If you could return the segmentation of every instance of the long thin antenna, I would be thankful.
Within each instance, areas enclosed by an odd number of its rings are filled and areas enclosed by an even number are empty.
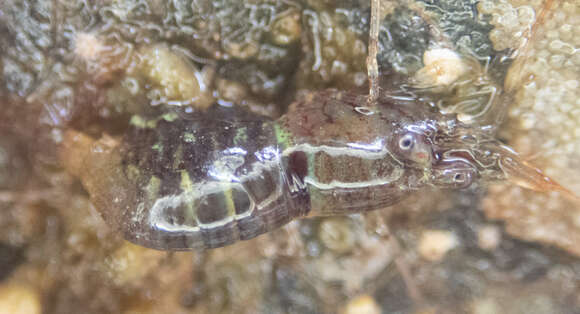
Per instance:
[[[523,39],[519,47],[511,54],[510,58],[516,59],[510,67],[508,75],[504,81],[504,91],[508,92],[512,92],[522,84],[525,76],[525,65],[529,56],[530,50],[532,47],[531,43],[536,35],[538,27],[544,23],[547,16],[552,9],[555,0],[545,0],[544,3],[539,11],[535,20],[528,30],[526,30],[523,35]]]
[[[369,84],[368,106],[374,106],[379,96],[379,75],[377,59],[378,49],[378,41],[380,18],[380,0],[371,0],[371,13],[369,37],[368,50],[368,55],[366,60]]]

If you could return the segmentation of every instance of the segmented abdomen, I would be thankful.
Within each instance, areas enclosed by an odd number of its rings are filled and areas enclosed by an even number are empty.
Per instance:
[[[282,226],[294,218],[305,215],[309,208],[308,194],[303,190],[291,188],[287,172],[281,164],[289,164],[282,159],[273,122],[260,121],[245,113],[218,107],[201,119],[189,120],[172,115],[147,123],[133,119],[134,128],[125,138],[119,150],[122,167],[129,184],[134,185],[135,205],[125,216],[126,223],[121,227],[129,240],[145,246],[160,249],[182,250],[197,248],[213,248],[227,245],[239,240],[246,240]]]

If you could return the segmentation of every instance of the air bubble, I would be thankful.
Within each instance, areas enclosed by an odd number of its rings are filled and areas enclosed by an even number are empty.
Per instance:
[[[359,113],[364,115],[369,116],[374,114],[374,111],[367,107],[366,107],[360,106],[362,107],[355,107],[354,110]]]

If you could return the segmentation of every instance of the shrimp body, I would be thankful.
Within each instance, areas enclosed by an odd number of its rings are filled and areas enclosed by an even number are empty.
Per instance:
[[[444,116],[413,97],[380,97],[376,108],[365,108],[366,97],[330,90],[304,96],[292,105],[288,113],[274,122],[238,109],[215,106],[192,120],[171,114],[146,124],[134,119],[132,126],[121,142],[102,139],[91,143],[83,156],[80,176],[95,205],[109,224],[123,233],[126,239],[140,245],[161,250],[187,250],[199,248],[214,248],[249,239],[280,227],[297,218],[306,216],[351,214],[391,206],[427,185],[449,188],[465,188],[484,173],[501,179],[503,174],[498,160],[510,154],[500,150],[494,153],[488,142],[484,153],[477,151],[480,141],[462,142],[464,134],[478,131],[462,124],[453,117]],[[69,133],[68,151],[80,151],[77,144],[81,142]]]

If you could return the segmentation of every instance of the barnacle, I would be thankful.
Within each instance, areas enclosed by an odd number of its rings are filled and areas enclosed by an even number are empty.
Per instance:
[[[425,230],[422,235],[419,243],[418,250],[419,254],[424,258],[431,261],[439,261],[451,250],[457,245],[457,241],[456,237],[452,233],[448,231],[434,230]]]
[[[148,79],[148,83],[156,86],[147,92],[154,99],[151,99],[152,105],[157,105],[161,103],[166,103],[181,106],[186,105],[190,105],[196,108],[205,109],[212,104],[213,100],[210,94],[209,78],[203,76],[200,71],[190,64],[180,56],[166,47],[162,46],[155,46],[153,47],[145,47],[139,51],[139,57],[141,61],[139,66],[142,76]]]
[[[322,222],[319,227],[319,234],[318,236],[323,244],[328,248],[339,254],[343,254],[352,250],[355,243],[355,238],[352,233],[353,228],[349,226],[349,220],[341,218],[327,219]]]

